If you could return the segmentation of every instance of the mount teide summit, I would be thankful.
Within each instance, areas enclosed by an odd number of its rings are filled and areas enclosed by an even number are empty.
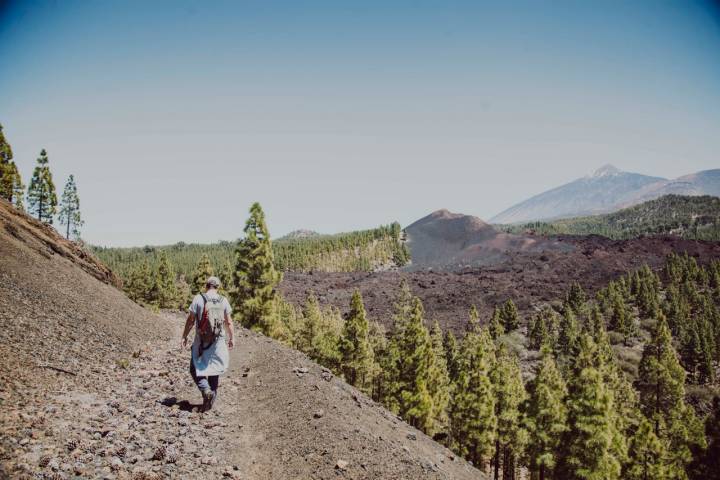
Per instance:
[[[702,171],[672,180],[663,178],[622,171],[611,165],[606,165],[592,174],[534,196],[503,211],[491,219],[491,223],[517,223],[541,220],[546,220],[607,213],[668,194],[691,195],[720,195],[720,169]]]
[[[477,217],[449,212],[444,208],[422,218],[405,228],[412,261],[409,270],[430,268],[449,269],[497,264],[506,259],[511,253],[531,251],[535,252],[572,248],[553,240],[521,235],[516,235],[500,232],[490,225]]]

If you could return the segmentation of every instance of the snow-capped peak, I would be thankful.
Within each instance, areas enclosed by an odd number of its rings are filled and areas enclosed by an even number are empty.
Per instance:
[[[595,178],[614,176],[619,174],[623,172],[611,164],[606,164],[598,169],[593,173],[591,177]]]

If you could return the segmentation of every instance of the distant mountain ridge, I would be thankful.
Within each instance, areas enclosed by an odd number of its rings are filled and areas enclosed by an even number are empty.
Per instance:
[[[565,235],[600,235],[614,239],[625,239],[656,235],[671,235],[696,240],[720,241],[720,198],[708,195],[698,196],[682,196],[670,194],[607,214],[563,219],[546,222],[532,222],[499,226],[502,231],[518,234],[529,233],[546,236]]]
[[[686,175],[673,180],[623,171],[611,165],[605,165],[592,174],[534,196],[507,209],[492,218],[490,222],[496,224],[507,224],[595,215],[608,213],[669,194],[694,196],[701,195],[720,196],[720,169],[708,170]]]
[[[291,240],[302,239],[312,237],[318,237],[322,235],[316,231],[305,229],[298,229],[288,233],[280,238],[276,239],[276,241]]]

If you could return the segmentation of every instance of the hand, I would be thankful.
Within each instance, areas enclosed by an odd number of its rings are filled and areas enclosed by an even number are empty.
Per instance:
[[[229,349],[233,349],[234,345],[234,342],[232,338],[230,339],[229,339],[228,343],[228,347]]]
[[[187,349],[188,344],[187,337],[186,337],[182,339],[181,348],[182,350]]]

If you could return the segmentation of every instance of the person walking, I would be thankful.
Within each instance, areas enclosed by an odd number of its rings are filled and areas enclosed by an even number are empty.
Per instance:
[[[218,396],[219,376],[225,373],[229,365],[229,351],[234,345],[234,331],[231,317],[232,309],[227,299],[218,293],[221,283],[217,277],[211,275],[206,282],[206,292],[196,294],[188,310],[188,315],[182,337],[182,348],[186,350],[188,343],[188,335],[195,326],[195,335],[192,347],[190,370],[191,375],[202,395],[203,401],[202,411],[207,411],[211,409]]]

